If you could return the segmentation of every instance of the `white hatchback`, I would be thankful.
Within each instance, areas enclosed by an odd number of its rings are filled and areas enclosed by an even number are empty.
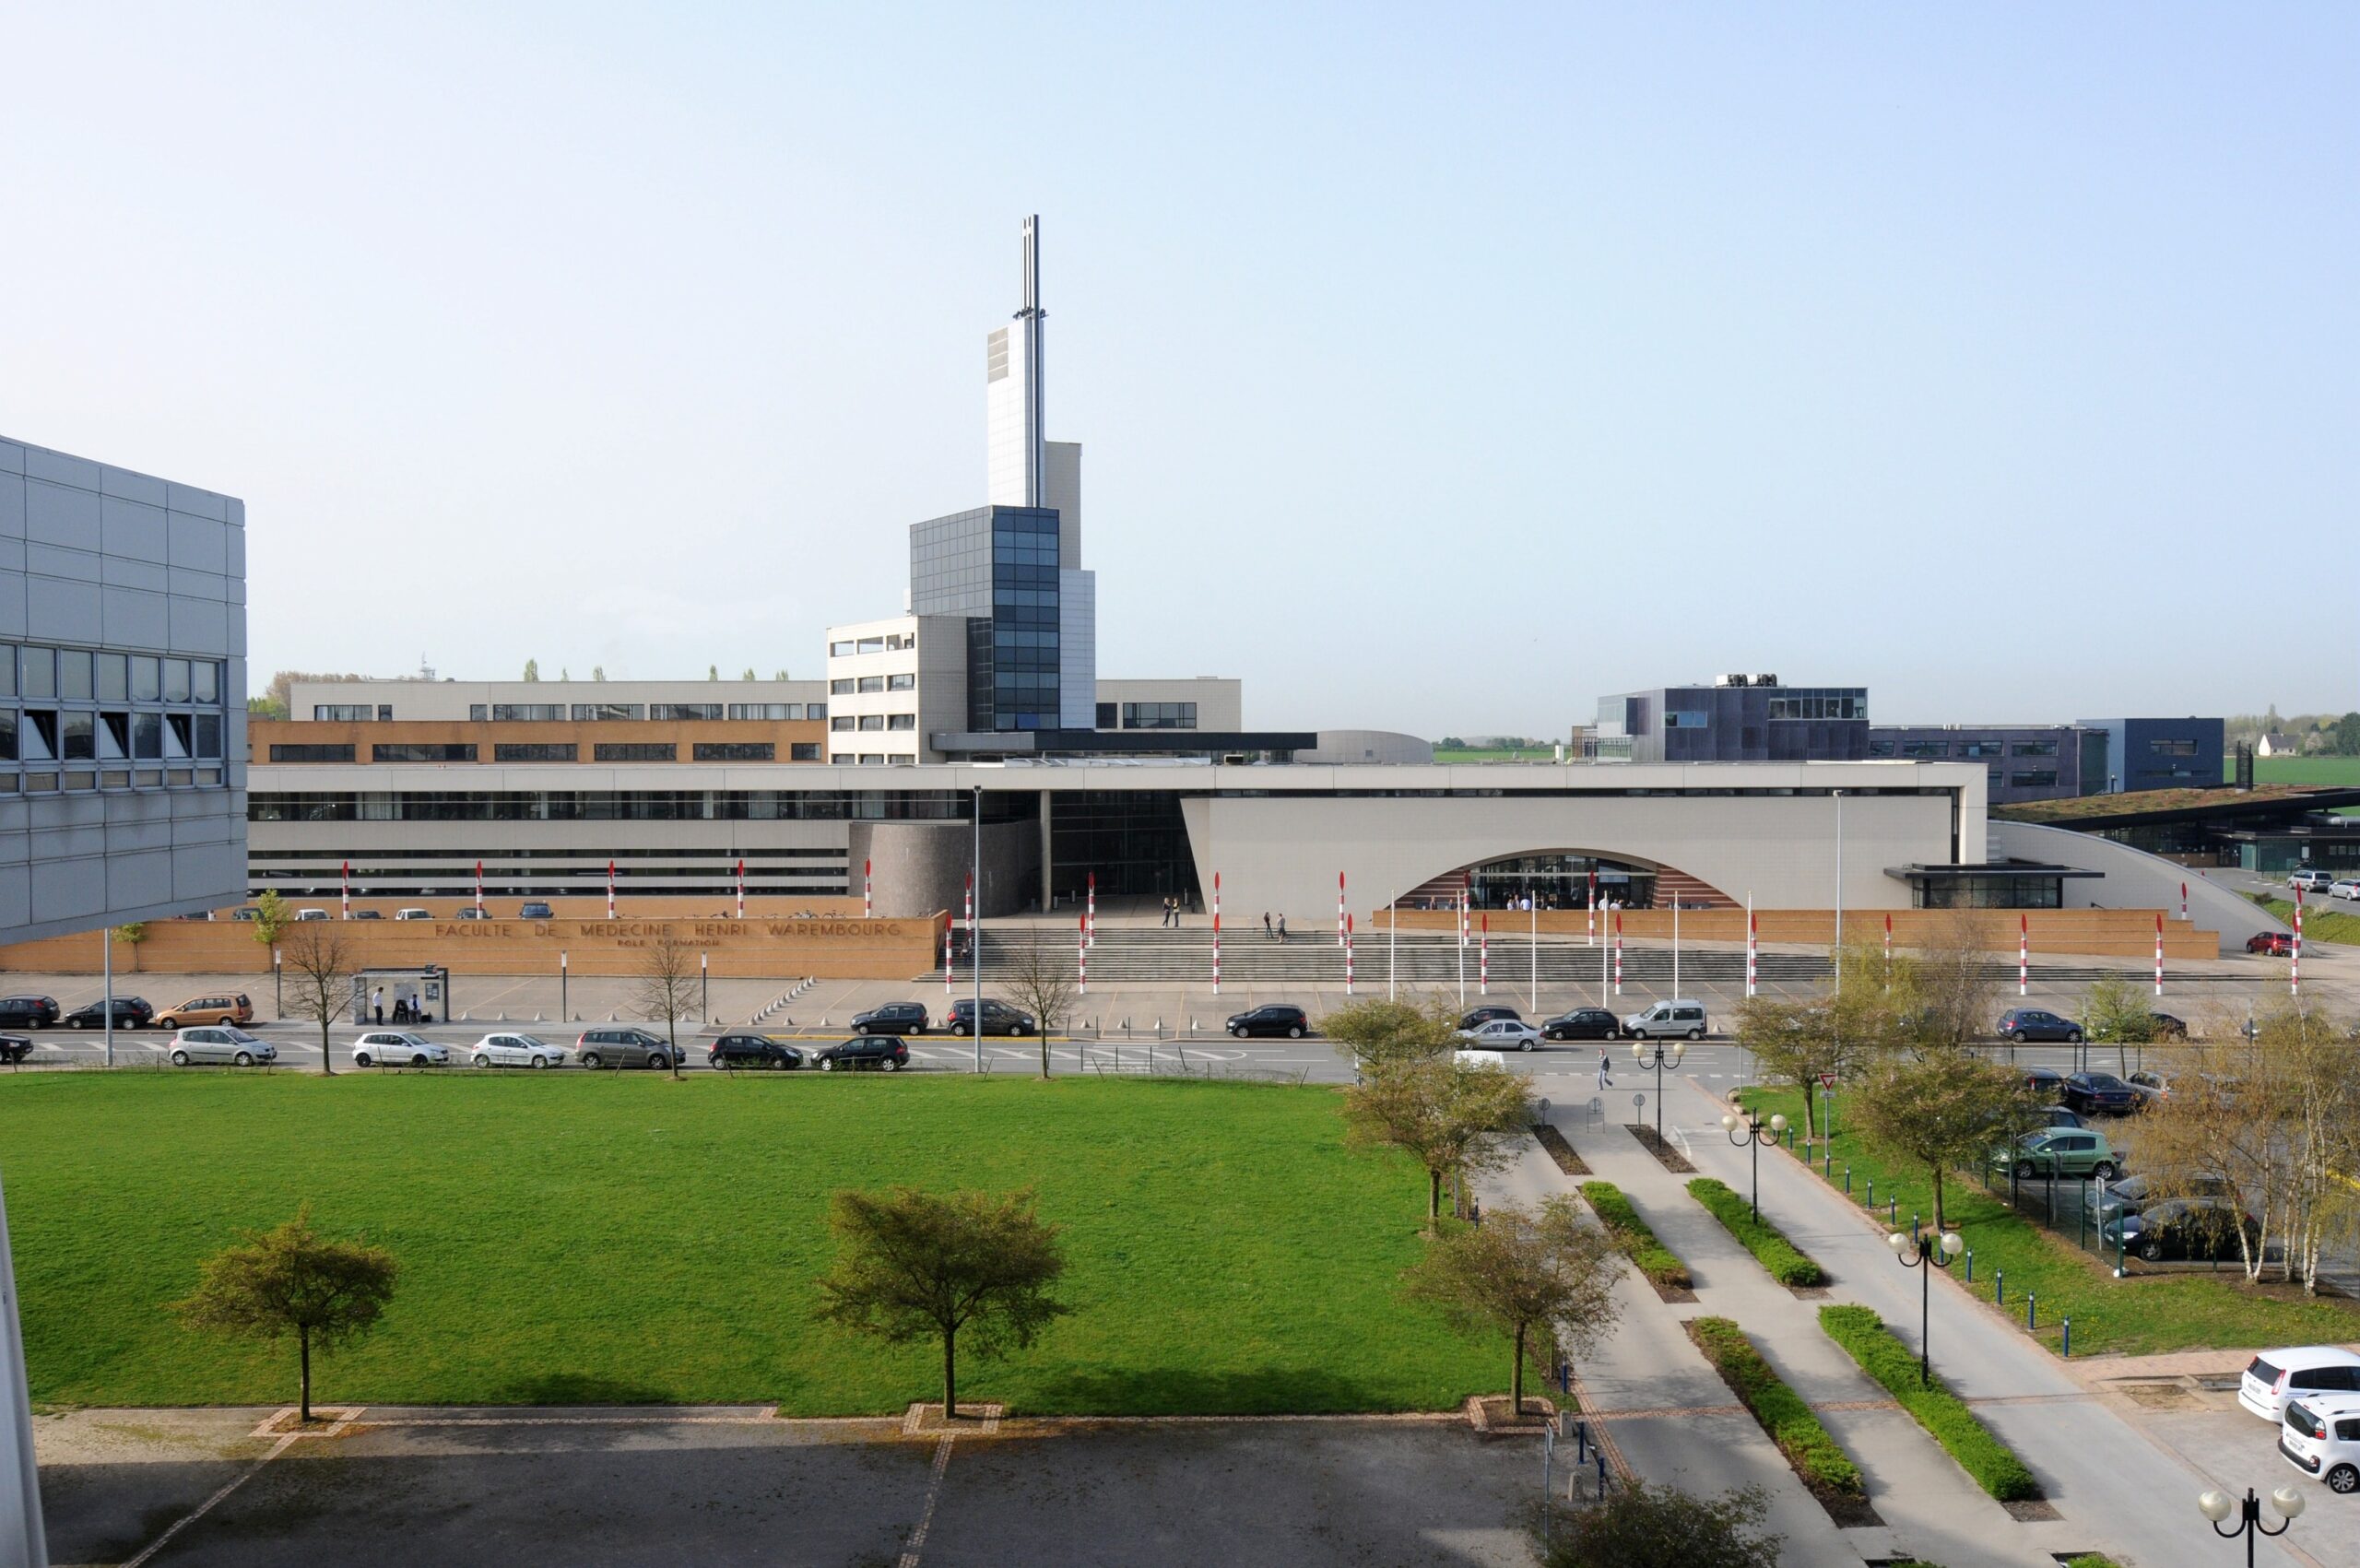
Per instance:
[[[449,1048],[410,1032],[384,1031],[364,1033],[353,1043],[352,1059],[357,1067],[393,1066],[428,1067],[450,1065],[452,1057]]]
[[[2350,900],[2360,900],[2360,878],[2343,878],[2334,882],[2328,888],[2328,896],[2332,899]]]
[[[2323,1482],[2334,1492],[2347,1495],[2360,1491],[2360,1396],[2339,1395],[2331,1396],[2307,1396],[2289,1401],[2283,1418],[2279,1446],[2282,1456],[2307,1475]]]
[[[2360,1393],[2360,1355],[2333,1345],[2271,1349],[2255,1355],[2240,1380],[2237,1401],[2251,1413],[2273,1422],[2281,1421],[2289,1399],[2313,1397],[2340,1397]]]
[[[566,1046],[549,1044],[525,1033],[492,1033],[486,1035],[470,1049],[470,1059],[475,1067],[514,1067],[547,1068],[562,1066],[569,1055]]]

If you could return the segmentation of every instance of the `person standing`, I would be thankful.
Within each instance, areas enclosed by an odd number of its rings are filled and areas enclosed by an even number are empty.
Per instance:
[[[1273,932],[1271,918],[1268,912],[1264,912],[1261,922],[1265,931],[1266,941],[1272,939]]]
[[[381,984],[372,990],[372,1003],[375,1025],[381,1026],[384,1023],[384,992]]]
[[[1286,918],[1282,911],[1278,916],[1276,924],[1276,939],[1282,944],[1287,940]]]

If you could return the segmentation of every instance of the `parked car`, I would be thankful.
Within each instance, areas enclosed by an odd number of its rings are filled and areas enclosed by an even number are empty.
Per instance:
[[[1614,1038],[1619,1032],[1619,1021],[1610,1010],[1602,1008],[1576,1008],[1545,1020],[1541,1028],[1542,1039],[1553,1041],[1592,1040],[1603,1041]]]
[[[2000,1036],[2013,1043],[2047,1042],[2079,1043],[2083,1038],[2082,1026],[2052,1012],[2037,1008],[2010,1008],[2000,1016],[1996,1032]]]
[[[803,1066],[804,1055],[796,1046],[758,1035],[738,1033],[723,1035],[715,1040],[708,1049],[708,1065],[716,1068],[759,1067],[793,1070]]]
[[[584,1031],[578,1038],[573,1050],[583,1067],[590,1068],[642,1067],[651,1068],[668,1068],[673,1063],[672,1048],[663,1039],[638,1028],[610,1026]]]
[[[433,918],[427,909],[416,907],[407,907],[395,911],[394,918],[397,921],[430,921]]]
[[[241,1067],[276,1061],[276,1047],[232,1025],[184,1027],[178,1032],[168,1048],[168,1057],[174,1066],[187,1066],[200,1062],[226,1063]]]
[[[154,1009],[144,998],[134,996],[116,996],[112,1002],[113,1026],[120,1029],[147,1028],[155,1019]],[[106,1026],[108,1008],[105,998],[91,1002],[65,1015],[63,1020],[67,1026],[77,1029],[100,1029]]]
[[[2250,936],[2245,943],[2245,950],[2250,954],[2256,953],[2275,957],[2291,957],[2293,952],[2293,936],[2288,931],[2262,931]]]
[[[453,1057],[449,1048],[407,1032],[380,1031],[364,1033],[354,1042],[351,1054],[355,1065],[361,1067],[375,1066],[407,1066],[418,1067],[450,1065]]]
[[[2024,1069],[2024,1079],[2027,1089],[2036,1097],[2047,1100],[2060,1100],[2064,1091],[2065,1075],[2054,1069],[2043,1067],[2030,1067]]]
[[[242,1025],[254,1021],[254,1013],[250,998],[242,994],[212,994],[188,999],[158,1014],[155,1020],[159,1028],[171,1029],[200,1022],[209,1022],[218,1025]]]
[[[1532,1026],[1514,1019],[1492,1019],[1471,1029],[1462,1029],[1457,1032],[1462,1049],[1531,1051],[1540,1040],[1540,1032]]]
[[[2323,869],[2303,868],[2292,872],[2287,878],[2286,885],[2290,890],[2309,892],[2319,892],[2327,890],[2335,879],[2332,873]]]
[[[2279,1448],[2281,1455],[2303,1472],[2323,1481],[2331,1491],[2347,1495],[2360,1490],[2360,1397],[2308,1396],[2288,1404],[2283,1418]]]
[[[873,1068],[887,1072],[898,1071],[909,1062],[909,1054],[905,1043],[898,1037],[883,1035],[863,1035],[854,1037],[820,1051],[815,1057],[816,1066],[823,1072]]]
[[[2101,1235],[2108,1244],[2118,1244],[2124,1251],[2151,1262],[2176,1259],[2214,1260],[2239,1256],[2241,1246],[2248,1244],[2258,1252],[2260,1245],[2260,1224],[2229,1197],[2165,1198],[2101,1226]]]
[[[364,909],[352,912],[350,918],[356,921],[378,921],[384,918],[381,911]]]
[[[2337,1346],[2307,1346],[2266,1350],[2254,1356],[2241,1378],[2237,1397],[2240,1405],[2255,1415],[2274,1422],[2281,1420],[2288,1400],[2318,1395],[2339,1396],[2360,1394],[2360,1354]]]
[[[2160,1012],[2150,1012],[2149,1017],[2149,1039],[2158,1041],[2179,1041],[2189,1037],[2189,1027],[2186,1021],[2175,1015]]]
[[[2082,1128],[2087,1125],[2082,1115],[2059,1104],[2054,1104],[2045,1107],[2042,1114],[2045,1126],[2050,1128]]]
[[[2138,1108],[2142,1102],[2140,1095],[2126,1082],[2114,1075],[2101,1072],[2083,1072],[2067,1075],[2060,1098],[2067,1107],[2083,1114],[2125,1114]]]
[[[2169,1099],[2171,1091],[2171,1076],[2154,1069],[2142,1069],[2130,1073],[2125,1080],[2143,1107]]]
[[[59,1019],[59,1006],[53,997],[34,994],[21,994],[0,997],[0,1027],[43,1029]]]
[[[2342,878],[2331,883],[2327,890],[2329,898],[2342,900],[2360,900],[2360,878]]]
[[[1462,1032],[1470,1031],[1492,1020],[1502,1019],[1513,1020],[1520,1020],[1520,1013],[1514,1007],[1500,1005],[1486,1005],[1470,1009],[1460,1018],[1457,1028]]]
[[[1658,1002],[1640,1012],[1627,1016],[1622,1021],[1622,1032],[1626,1038],[1683,1037],[1699,1041],[1706,1034],[1708,1024],[1705,1010],[1702,1003],[1694,1000],[1679,999]]]
[[[1224,1026],[1233,1037],[1278,1036],[1299,1039],[1310,1032],[1309,1020],[1304,1008],[1291,1005],[1272,1004],[1230,1016]]]
[[[1033,1018],[995,998],[985,997],[983,1003],[982,1033],[1022,1036],[1032,1032],[1038,1026]],[[974,998],[962,998],[953,1004],[947,1016],[948,1032],[955,1036],[967,1036],[976,1032]]]
[[[12,1034],[0,1035],[0,1064],[12,1065],[19,1064],[29,1057],[35,1044],[30,1036]]]
[[[465,921],[469,920],[482,920],[490,918],[485,912],[471,904],[461,907],[456,913],[454,918]]]
[[[519,918],[548,920],[554,918],[552,907],[545,902],[526,902],[521,905]]]
[[[259,910],[257,906],[248,905],[232,909],[231,917],[232,921],[250,922],[259,918]]]
[[[322,908],[304,907],[298,910],[294,915],[295,922],[301,923],[325,922],[330,918],[327,912]]]
[[[900,1035],[925,1035],[929,1020],[927,1009],[921,1002],[905,1001],[887,1004],[855,1015],[851,1025],[856,1033],[887,1033]]]
[[[469,1051],[471,1063],[475,1067],[517,1067],[549,1068],[563,1066],[568,1055],[567,1047],[549,1044],[529,1034],[502,1032],[484,1035]]]
[[[2118,1179],[2103,1188],[2098,1198],[2098,1217],[2103,1224],[2125,1214],[2136,1214],[2165,1196],[2155,1179],[2145,1174],[2135,1174]],[[2235,1185],[2220,1175],[2201,1175],[2173,1184],[2175,1196],[2234,1197],[2236,1194]]]
[[[2012,1168],[2018,1176],[2054,1175],[2110,1181],[2120,1168],[2120,1161],[2103,1135],[2085,1129],[2050,1129],[2025,1134],[2014,1146],[1995,1149],[1990,1158],[1991,1167],[2003,1172]]]

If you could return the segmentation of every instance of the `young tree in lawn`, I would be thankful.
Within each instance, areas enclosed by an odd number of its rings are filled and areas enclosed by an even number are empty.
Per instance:
[[[1617,1318],[1610,1288],[1622,1270],[1622,1256],[1607,1231],[1587,1220],[1571,1195],[1557,1194],[1533,1208],[1506,1203],[1484,1211],[1481,1224],[1455,1227],[1437,1235],[1404,1277],[1407,1295],[1438,1307],[1456,1329],[1475,1338],[1501,1332],[1512,1340],[1511,1411],[1521,1416],[1527,1362],[1540,1369],[1544,1377],[1557,1357],[1585,1354]]]
[[[330,1029],[353,1001],[357,955],[335,922],[300,922],[290,926],[281,952],[289,1013],[317,1024],[321,1032],[324,1076],[334,1076]]]
[[[1752,1486],[1707,1502],[1670,1487],[1643,1481],[1617,1487],[1599,1502],[1552,1509],[1551,1540],[1543,1558],[1545,1568],[1778,1568],[1785,1538],[1759,1530],[1768,1508],[1766,1493]]]
[[[824,1300],[820,1317],[891,1344],[938,1338],[941,1348],[945,1419],[956,1418],[957,1355],[962,1335],[970,1355],[990,1359],[1010,1349],[1029,1348],[1045,1326],[1072,1310],[1049,1294],[1067,1267],[1057,1227],[1039,1219],[1032,1188],[998,1197],[980,1191],[938,1195],[898,1185],[884,1195],[841,1189],[833,1197],[831,1223],[839,1247],[834,1267],[818,1282]]]
[[[1454,1173],[1473,1174],[1505,1163],[1509,1138],[1529,1125],[1528,1079],[1498,1065],[1467,1066],[1446,1056],[1395,1064],[1372,1074],[1345,1091],[1349,1141],[1356,1146],[1385,1145],[1407,1151],[1430,1176],[1428,1226],[1439,1222],[1442,1180]]]
[[[1946,1173],[1977,1167],[2019,1127],[2027,1125],[2033,1112],[2032,1096],[2020,1074],[1962,1050],[1949,1050],[1921,1056],[1896,1051],[1875,1062],[1847,1101],[1852,1126],[1871,1144],[1922,1169],[1932,1186],[1935,1232],[1947,1230],[1944,1207]]]
[[[1378,1071],[1398,1062],[1430,1060],[1448,1054],[1456,1047],[1457,1019],[1445,997],[1432,996],[1405,1000],[1373,998],[1350,1002],[1320,1017],[1316,1024],[1323,1037],[1351,1048],[1363,1072]]]
[[[1757,996],[1741,1000],[1736,1013],[1736,1040],[1752,1055],[1761,1076],[1772,1081],[1790,1084],[1802,1091],[1806,1136],[1817,1138],[1817,1102],[1822,1074],[1846,1076],[1858,1055],[1858,1041],[1846,1041],[1830,1007],[1823,1001],[1788,1001]]]
[[[1037,1025],[1041,1077],[1051,1077],[1051,1036],[1060,1026],[1068,1023],[1078,995],[1078,955],[1073,946],[1036,939],[1017,949],[1013,959],[1003,972],[1001,984],[1015,1007],[1032,1016]],[[984,1023],[980,1018],[973,1022],[979,1035]]]
[[[667,923],[643,952],[633,999],[634,1009],[650,1020],[663,1022],[667,1044],[667,1055],[670,1075],[677,1079],[681,1077],[678,1028],[679,1020],[695,1016],[702,986],[702,961],[700,953]]]
[[[299,1409],[301,1421],[311,1421],[312,1349],[331,1349],[364,1335],[375,1325],[395,1291],[399,1268],[390,1253],[359,1239],[348,1242],[321,1237],[312,1227],[308,1203],[292,1220],[212,1256],[204,1264],[196,1291],[171,1307],[190,1326],[271,1340],[292,1335],[299,1345]]]

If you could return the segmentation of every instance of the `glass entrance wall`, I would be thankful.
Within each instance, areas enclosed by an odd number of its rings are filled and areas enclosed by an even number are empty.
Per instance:
[[[1176,791],[1060,791],[1054,797],[1051,814],[1054,867],[1052,891],[1061,902],[1081,899],[1093,871],[1099,895],[1175,896],[1192,907],[1202,906],[1188,838]]]
[[[1477,867],[1468,874],[1472,906],[1480,911],[1522,908],[1522,900],[1528,896],[1539,909],[1577,909],[1588,907],[1591,896],[1591,874],[1595,870],[1598,904],[1639,909],[1654,907],[1657,869],[1594,856],[1552,853],[1505,858]]]

